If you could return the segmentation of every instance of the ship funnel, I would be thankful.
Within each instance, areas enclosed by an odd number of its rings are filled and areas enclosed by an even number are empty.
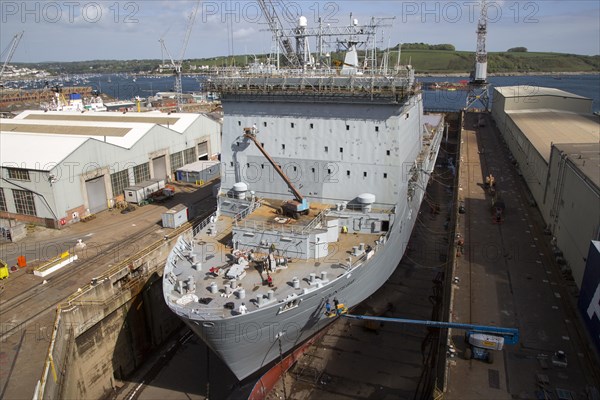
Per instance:
[[[243,182],[239,182],[234,184],[232,189],[236,198],[239,199],[245,199],[246,195],[246,193],[248,190],[248,185]]]
[[[372,207],[372,204],[375,203],[376,197],[374,194],[368,193],[364,193],[358,196],[358,202],[360,205],[361,203],[362,211],[366,212],[370,212]]]

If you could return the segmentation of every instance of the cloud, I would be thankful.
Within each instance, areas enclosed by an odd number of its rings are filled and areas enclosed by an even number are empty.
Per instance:
[[[55,2],[2,0],[0,4],[0,49],[4,50],[15,33],[25,29],[25,34],[14,56],[14,61],[110,59],[161,58],[158,41],[162,36],[173,55],[180,53],[188,18],[197,3],[191,0],[114,1]],[[316,27],[320,17],[323,24],[346,25],[355,18],[362,24],[370,23],[372,15],[396,19],[379,20],[384,32],[378,43],[379,47],[402,42],[451,43],[461,50],[475,51],[476,41],[476,23],[480,13],[477,1],[313,1],[286,0],[287,10],[278,9],[286,28],[296,26],[298,14],[306,16],[310,27]],[[600,14],[596,1],[491,1],[493,10],[500,10],[501,15],[489,13],[493,20],[488,25],[488,51],[502,51],[519,44],[535,50],[588,54],[598,54],[600,47],[598,35]],[[271,49],[270,33],[255,0],[209,0],[201,2],[186,54],[186,58],[199,58],[226,55],[230,52],[266,53]],[[56,5],[61,6],[59,15]]]

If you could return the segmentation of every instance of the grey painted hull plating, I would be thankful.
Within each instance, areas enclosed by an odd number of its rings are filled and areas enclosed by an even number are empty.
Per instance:
[[[365,263],[344,274],[320,289],[301,296],[302,300],[300,306],[288,312],[278,314],[279,304],[274,304],[248,314],[233,316],[226,319],[210,320],[196,319],[192,316],[182,318],[229,367],[241,381],[259,369],[280,358],[281,354],[293,349],[335,320],[325,315],[325,300],[336,298],[348,307],[357,305],[379,289],[391,275],[399,264],[407,245],[414,223],[415,218],[408,220],[408,215],[416,216],[424,193],[420,190],[411,203],[412,207],[406,207],[401,218],[405,223],[400,233],[400,223],[394,224],[384,247]]]

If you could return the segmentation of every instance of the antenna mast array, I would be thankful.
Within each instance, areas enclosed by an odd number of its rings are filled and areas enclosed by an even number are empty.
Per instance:
[[[377,30],[388,25],[384,24],[383,20],[392,18],[373,18],[369,24],[359,26],[357,20],[351,18],[351,23],[347,26],[335,27],[324,25],[320,17],[318,27],[310,28],[306,17],[298,16],[297,25],[290,28],[284,27],[276,12],[274,3],[281,5],[282,1],[268,0],[257,0],[273,35],[273,50],[278,53],[274,55],[279,69],[280,54],[284,55],[287,65],[293,68],[300,68],[317,67],[321,65],[329,65],[328,61],[329,53],[324,53],[324,45],[330,45],[334,43],[349,50],[358,45],[371,45],[373,48],[366,52],[364,66],[369,68],[374,74],[377,67],[374,59],[376,48],[377,37]],[[311,56],[308,40],[312,37],[316,38],[316,60]],[[339,40],[331,42],[326,41],[337,36],[347,36],[349,40]],[[358,69],[359,65],[352,63],[351,67]],[[295,43],[295,49],[291,43]]]
[[[488,110],[489,104],[489,85],[487,81],[487,60],[488,58],[486,48],[487,24],[487,7],[486,0],[482,0],[481,5],[481,14],[478,22],[477,37],[477,44],[475,64],[475,69],[471,75],[471,79],[469,83],[469,92],[467,98],[466,110],[472,108],[477,101],[483,104],[485,110]]]
[[[300,63],[296,54],[294,51],[290,40],[282,35],[283,27],[273,4],[269,0],[269,4],[264,0],[258,0],[258,3],[273,35],[273,42],[272,55],[276,60],[278,69],[279,67],[279,55],[282,54],[285,58],[288,65],[294,67],[299,67]]]

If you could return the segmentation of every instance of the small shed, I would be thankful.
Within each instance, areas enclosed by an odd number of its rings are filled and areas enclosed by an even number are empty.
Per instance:
[[[175,229],[182,225],[188,221],[188,208],[181,204],[179,204],[166,212],[162,214],[162,224],[164,228],[171,228]]]
[[[147,199],[149,195],[165,187],[165,179],[152,179],[150,180],[141,182],[137,185],[128,187],[124,189],[125,196],[125,200],[130,203],[140,204],[143,201]]]
[[[176,171],[176,177],[177,181],[202,185],[220,176],[220,161],[201,160],[203,161],[198,161],[183,166]]]

